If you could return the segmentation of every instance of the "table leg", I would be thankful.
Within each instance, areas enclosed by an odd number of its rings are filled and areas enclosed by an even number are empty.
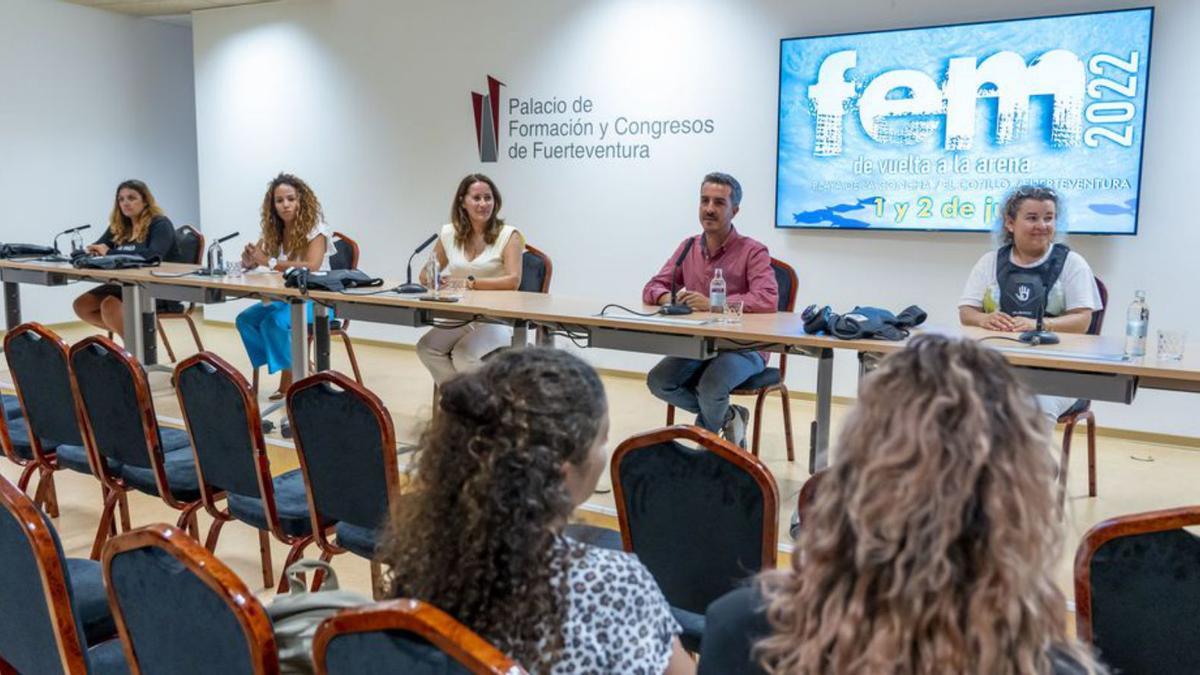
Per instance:
[[[3,282],[6,319],[6,326],[9,331],[21,324],[22,320],[20,298],[20,287],[18,283],[12,282]]]
[[[308,329],[306,311],[306,301],[290,301],[290,306],[292,337],[291,348],[293,381],[298,381],[308,376]]]
[[[145,367],[156,364],[156,338],[154,314],[153,301],[144,291],[142,287],[135,284],[122,285],[123,316],[125,349]]]
[[[318,372],[330,369],[330,328],[329,309],[324,305],[317,302],[314,306],[314,337],[315,365]]]
[[[527,346],[528,338],[528,324],[524,321],[518,321],[514,323],[513,330],[513,335],[511,345],[514,347],[523,347]]]
[[[818,357],[816,404],[816,418],[813,423],[810,438],[810,451],[809,472],[814,473],[827,467],[831,419],[833,366],[833,349],[826,348],[820,350]]]

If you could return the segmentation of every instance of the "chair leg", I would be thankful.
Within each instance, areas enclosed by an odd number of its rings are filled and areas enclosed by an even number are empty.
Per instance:
[[[356,356],[352,342],[348,335],[342,331],[338,331],[348,355],[354,376],[358,384],[362,385],[364,382]]]
[[[181,511],[176,523],[176,527],[185,531],[197,541],[200,541],[197,511],[201,505],[200,502],[194,502],[186,507]]]
[[[44,469],[39,480],[39,492],[44,490],[42,503],[48,515],[52,518],[59,518],[59,508],[57,500],[57,493],[53,470]]]
[[[1093,412],[1089,410],[1085,416],[1087,435],[1089,497],[1097,497],[1096,467],[1096,444],[1095,417]]]
[[[759,453],[761,437],[762,423],[762,415],[765,398],[768,392],[766,389],[760,389],[756,396],[754,414],[754,428],[751,446],[752,454],[757,457]]]
[[[675,408],[672,404],[668,404],[667,408],[666,417],[666,425],[671,426],[675,424]]]
[[[1073,416],[1065,422],[1060,459],[1058,480],[1059,488],[1059,505],[1062,506],[1065,502],[1065,498],[1067,490],[1067,480],[1071,445],[1074,429],[1079,417]]]
[[[30,462],[25,464],[18,479],[17,488],[23,492],[27,492],[33,473],[38,469],[38,465],[34,462]]]
[[[253,368],[252,381],[252,390],[256,396],[259,392],[259,368]]]
[[[384,599],[382,568],[381,564],[375,560],[370,561],[370,570],[373,593],[373,598],[377,601]]]
[[[260,553],[264,585],[265,588],[271,588],[274,583],[270,533],[266,530],[259,530],[259,535]]]
[[[790,463],[794,461],[794,447],[790,406],[790,396],[786,386],[781,386],[779,390],[782,404],[785,435],[785,443],[787,455],[787,459]]]
[[[110,530],[114,525],[114,513],[121,491],[110,490],[105,498],[97,531],[89,557],[93,560],[99,560],[103,546],[110,534]]]
[[[130,513],[127,496],[123,491],[118,495],[117,507],[120,520],[121,532],[127,532],[132,529],[131,524]]]
[[[209,530],[204,543],[206,549],[210,552],[215,552],[215,550],[220,533],[226,521],[221,518],[214,518],[213,522]]]
[[[183,314],[184,319],[187,323],[189,327],[197,348],[197,352],[203,351],[204,348],[202,342],[199,332],[190,312]]]
[[[170,362],[176,362],[176,357],[171,345],[167,334],[163,328],[161,321],[161,319],[156,319],[157,329],[160,336],[167,351]]]
[[[319,569],[314,572],[311,590],[313,592],[319,591],[325,577],[324,571]],[[329,551],[323,551],[321,554],[319,559],[323,562],[331,562],[334,554]]]
[[[285,561],[277,589],[277,593],[281,594],[288,591],[287,574],[287,569],[294,563],[302,558],[304,551],[313,540],[311,535],[296,540],[289,551]]]

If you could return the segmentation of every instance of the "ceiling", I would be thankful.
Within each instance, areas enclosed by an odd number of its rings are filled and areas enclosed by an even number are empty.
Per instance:
[[[198,10],[241,5],[259,4],[271,0],[65,0],[74,4],[87,6],[131,15],[149,17],[160,17],[185,14]]]

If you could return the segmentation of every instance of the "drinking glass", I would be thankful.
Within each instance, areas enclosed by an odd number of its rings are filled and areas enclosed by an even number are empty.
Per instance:
[[[467,289],[467,283],[465,279],[457,278],[444,278],[440,292],[441,296],[456,299],[460,299],[464,296]]]
[[[730,324],[740,324],[742,320],[742,316],[744,308],[744,301],[740,299],[726,301],[725,310],[722,320],[723,323]]]
[[[1163,360],[1182,360],[1187,335],[1185,331],[1179,330],[1157,330],[1157,358]]]
[[[242,264],[240,260],[230,260],[225,262],[225,268],[226,276],[234,278],[238,278],[242,277],[244,272]]]

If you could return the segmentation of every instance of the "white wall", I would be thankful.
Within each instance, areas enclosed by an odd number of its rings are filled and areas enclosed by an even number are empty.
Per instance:
[[[198,223],[198,206],[194,94],[190,28],[130,17],[61,2],[42,0],[5,0],[0,3],[0,202],[8,205],[0,219],[0,242],[49,243],[54,233],[79,224],[92,223],[88,243],[101,235],[113,205],[116,185],[127,177],[144,179],[175,224]],[[25,319],[47,323],[72,321],[71,299],[87,287],[82,284],[65,288],[21,287]]]
[[[199,12],[194,15],[197,116],[202,214],[209,231],[255,231],[264,186],[279,169],[300,173],[318,190],[331,225],[354,235],[363,246],[362,268],[379,275],[398,276],[411,247],[445,221],[454,184],[466,172],[483,171],[497,179],[505,197],[504,215],[554,258],[554,292],[636,303],[641,286],[685,234],[696,230],[697,181],[709,169],[738,175],[746,190],[738,226],[799,268],[802,305],[817,301],[844,308],[856,303],[894,307],[920,303],[935,324],[952,324],[965,275],[988,244],[985,235],[779,231],[772,229],[779,38],[1155,4],[1156,16],[1142,196],[1141,233],[1135,238],[1076,238],[1072,241],[1110,286],[1114,310],[1105,332],[1120,335],[1123,309],[1135,288],[1148,289],[1155,327],[1184,328],[1200,338],[1195,263],[1200,236],[1188,195],[1200,142],[1193,119],[1198,106],[1192,43],[1200,24],[1200,3],[1184,0],[1125,2],[1015,0],[1002,6],[986,0],[862,0],[844,3],[803,3],[787,0],[577,1],[394,3],[389,0],[292,0],[271,4]],[[713,135],[655,140],[648,160],[510,160],[481,164],[476,151],[469,91],[483,91],[488,73],[508,84],[502,95],[594,99],[596,118],[713,118]],[[1099,415],[1105,425],[1200,436],[1197,398],[1143,391],[1134,406],[1101,405]],[[586,355],[603,366],[643,369],[653,358],[592,351]],[[853,395],[855,364],[848,354],[837,366],[837,394]],[[804,359],[795,359],[791,387],[811,391],[816,370]],[[356,333],[411,342],[417,332],[363,324]],[[231,319],[235,306],[209,311],[212,317]],[[501,129],[502,152],[510,139]]]

